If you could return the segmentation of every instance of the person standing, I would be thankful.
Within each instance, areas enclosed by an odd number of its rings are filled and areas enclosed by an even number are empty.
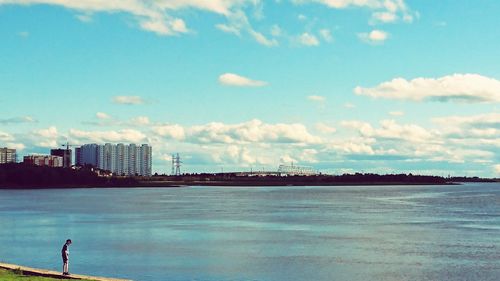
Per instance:
[[[71,239],[67,239],[65,244],[63,246],[61,251],[63,263],[63,275],[69,275],[69,251],[68,247],[72,244],[72,240]]]

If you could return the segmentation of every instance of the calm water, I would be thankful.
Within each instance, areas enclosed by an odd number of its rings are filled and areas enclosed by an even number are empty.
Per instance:
[[[500,280],[500,184],[469,184],[460,186],[310,187],[231,187],[203,187],[160,189],[100,189],[0,191],[0,261],[60,270],[60,249],[66,238],[72,238],[70,270],[76,273],[129,278],[142,281],[187,280],[274,280],[278,281],[315,280]]]

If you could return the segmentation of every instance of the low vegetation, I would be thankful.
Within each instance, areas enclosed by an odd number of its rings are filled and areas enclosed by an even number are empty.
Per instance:
[[[86,187],[129,186],[133,186],[137,184],[134,178],[112,177],[100,177],[89,167],[83,167],[78,169],[62,168],[55,168],[44,166],[38,166],[28,165],[21,163],[0,164],[0,187],[9,188],[36,188],[59,187]]]
[[[9,270],[0,269],[0,280],[3,281],[50,281],[61,280],[59,279],[52,278],[33,276],[27,276],[22,274],[22,271],[18,270],[13,271]]]

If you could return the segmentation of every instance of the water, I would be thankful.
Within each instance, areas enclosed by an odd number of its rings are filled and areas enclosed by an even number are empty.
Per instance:
[[[360,187],[213,187],[116,189],[32,190],[0,190],[0,260],[28,266],[61,270],[60,249],[67,238],[74,240],[70,250],[70,268],[73,273],[129,278],[140,281],[189,280],[225,281],[234,280],[291,281],[302,280],[500,280],[500,184],[468,184],[459,186],[382,186]]]

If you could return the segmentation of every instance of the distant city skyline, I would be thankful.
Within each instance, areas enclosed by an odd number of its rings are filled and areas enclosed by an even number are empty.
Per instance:
[[[125,144],[121,143],[115,144],[108,143],[104,144],[94,144],[85,144],[79,147],[75,147],[75,165],[80,166],[90,165],[96,168],[112,172],[114,175],[125,176],[133,176],[137,175],[142,176],[152,176],[152,147],[147,144],[138,145],[134,144]]]
[[[171,173],[171,154],[180,153],[183,163],[182,172],[204,172],[270,170],[291,162],[333,174],[360,172],[500,177],[500,29],[500,1],[341,0],[207,1],[194,0],[124,1],[57,0],[0,0],[0,107],[0,147],[16,148],[19,160],[26,155],[49,152],[67,143],[77,146],[88,143],[147,143],[153,147],[152,173]]]

